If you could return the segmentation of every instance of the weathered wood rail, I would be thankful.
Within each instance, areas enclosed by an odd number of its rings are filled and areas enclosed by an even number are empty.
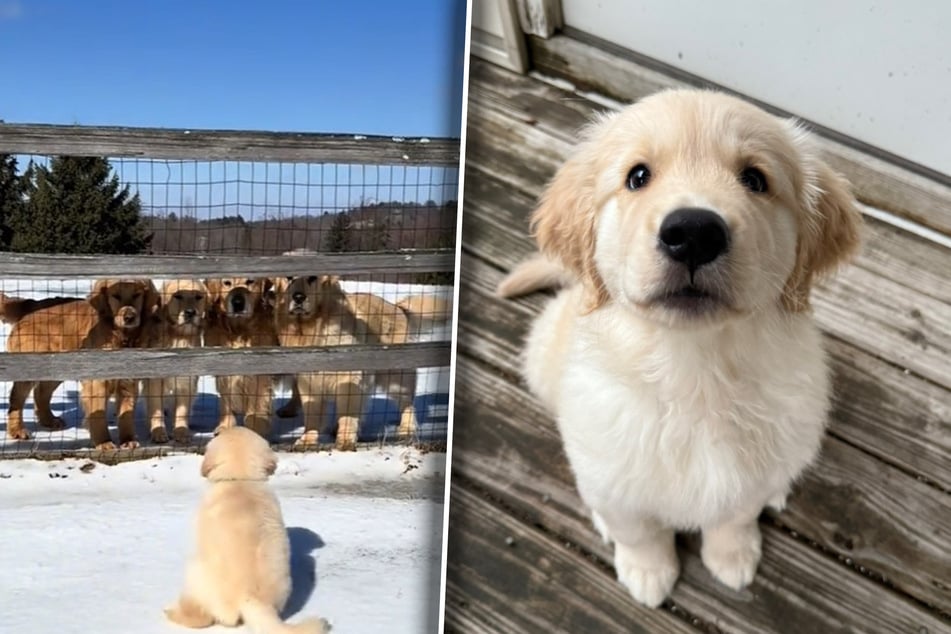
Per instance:
[[[520,378],[518,357],[529,324],[548,298],[540,293],[514,301],[499,300],[493,290],[506,272],[535,248],[528,235],[528,216],[544,185],[571,149],[575,132],[600,106],[583,96],[473,60],[470,80],[453,443],[453,486],[451,494],[446,607],[447,632],[558,632],[942,632],[951,630],[951,323],[951,250],[869,217],[865,249],[855,264],[816,289],[816,317],[825,334],[834,376],[834,405],[821,459],[797,487],[786,510],[762,515],[763,559],[755,582],[740,593],[715,583],[700,561],[697,535],[678,538],[683,573],[669,600],[657,611],[636,605],[613,577],[611,549],[601,543],[576,492],[554,422],[527,391]]]
[[[145,158],[183,160],[187,159],[268,162],[438,166],[458,166],[460,158],[459,139],[444,138],[394,137],[354,134],[295,133],[219,130],[197,130],[120,127],[101,127],[2,123],[0,127],[0,153]]]

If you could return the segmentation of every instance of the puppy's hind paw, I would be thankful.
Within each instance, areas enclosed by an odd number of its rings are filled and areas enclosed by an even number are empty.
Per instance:
[[[632,550],[621,545],[616,545],[615,566],[619,580],[628,590],[634,599],[648,607],[653,608],[660,606],[672,590],[679,575],[679,565],[672,542],[668,550],[664,545],[659,550],[651,548],[652,553],[641,549]]]

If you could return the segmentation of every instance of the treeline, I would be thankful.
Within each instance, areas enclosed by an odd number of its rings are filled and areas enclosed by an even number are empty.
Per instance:
[[[454,200],[441,205],[396,202],[374,203],[352,208],[344,212],[246,220],[242,215],[211,219],[197,219],[190,215],[183,217],[173,212],[156,214],[146,218],[153,253],[176,254],[180,253],[277,255],[294,250],[334,252],[440,248],[452,248],[455,240],[457,206]]]
[[[47,166],[32,163],[19,175],[16,157],[0,154],[0,250],[37,253],[90,254],[240,254],[273,255],[299,249],[318,251],[368,251],[454,247],[457,207],[455,200],[444,204],[392,202],[364,204],[343,212],[260,219],[245,220],[242,216],[202,219],[178,216],[172,210],[156,209],[145,215],[138,194],[132,195],[128,185],[122,185],[106,159],[95,157],[54,157]]]

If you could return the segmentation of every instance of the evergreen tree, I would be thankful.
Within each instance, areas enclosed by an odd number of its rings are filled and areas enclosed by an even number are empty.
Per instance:
[[[21,216],[24,205],[24,181],[17,175],[17,159],[11,155],[0,155],[0,250],[9,250],[12,237],[11,223]]]
[[[23,211],[13,224],[14,233],[11,246],[14,251],[39,253],[108,254],[134,254],[143,252],[148,247],[138,194],[130,197],[129,186],[121,187],[118,176],[110,173],[111,167],[106,159],[98,157],[55,157],[48,167],[32,165],[24,176],[28,201]]]
[[[328,245],[328,250],[334,252],[341,252],[350,251],[352,247],[352,233],[351,220],[349,214],[345,212],[341,212],[334,217],[329,230],[327,239]]]

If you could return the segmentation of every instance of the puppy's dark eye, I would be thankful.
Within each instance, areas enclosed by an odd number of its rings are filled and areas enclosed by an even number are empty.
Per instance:
[[[173,298],[178,301],[182,301],[183,297],[182,293],[175,293],[174,295],[173,293]]]
[[[650,170],[647,165],[640,163],[633,167],[627,175],[626,184],[627,188],[631,190],[637,190],[642,188],[648,184],[652,176]]]
[[[292,281],[294,279],[293,276],[287,276],[285,279],[288,281]]]
[[[749,191],[756,193],[765,193],[768,189],[767,179],[763,172],[757,168],[753,167],[747,167],[740,173],[740,181]]]
[[[198,301],[200,301],[204,299],[204,295],[202,294],[196,294],[195,296],[195,300]]]
[[[122,297],[123,296],[119,293],[113,293],[112,296],[112,298],[118,301],[121,301]]]
[[[316,282],[318,278],[316,277],[318,276],[311,276],[307,278],[308,284],[312,284]]]
[[[233,283],[229,280],[226,280],[222,282],[222,285],[226,287],[230,287],[232,284]]]
[[[254,280],[252,279],[248,279],[244,281],[247,286],[251,286],[254,284]]]

